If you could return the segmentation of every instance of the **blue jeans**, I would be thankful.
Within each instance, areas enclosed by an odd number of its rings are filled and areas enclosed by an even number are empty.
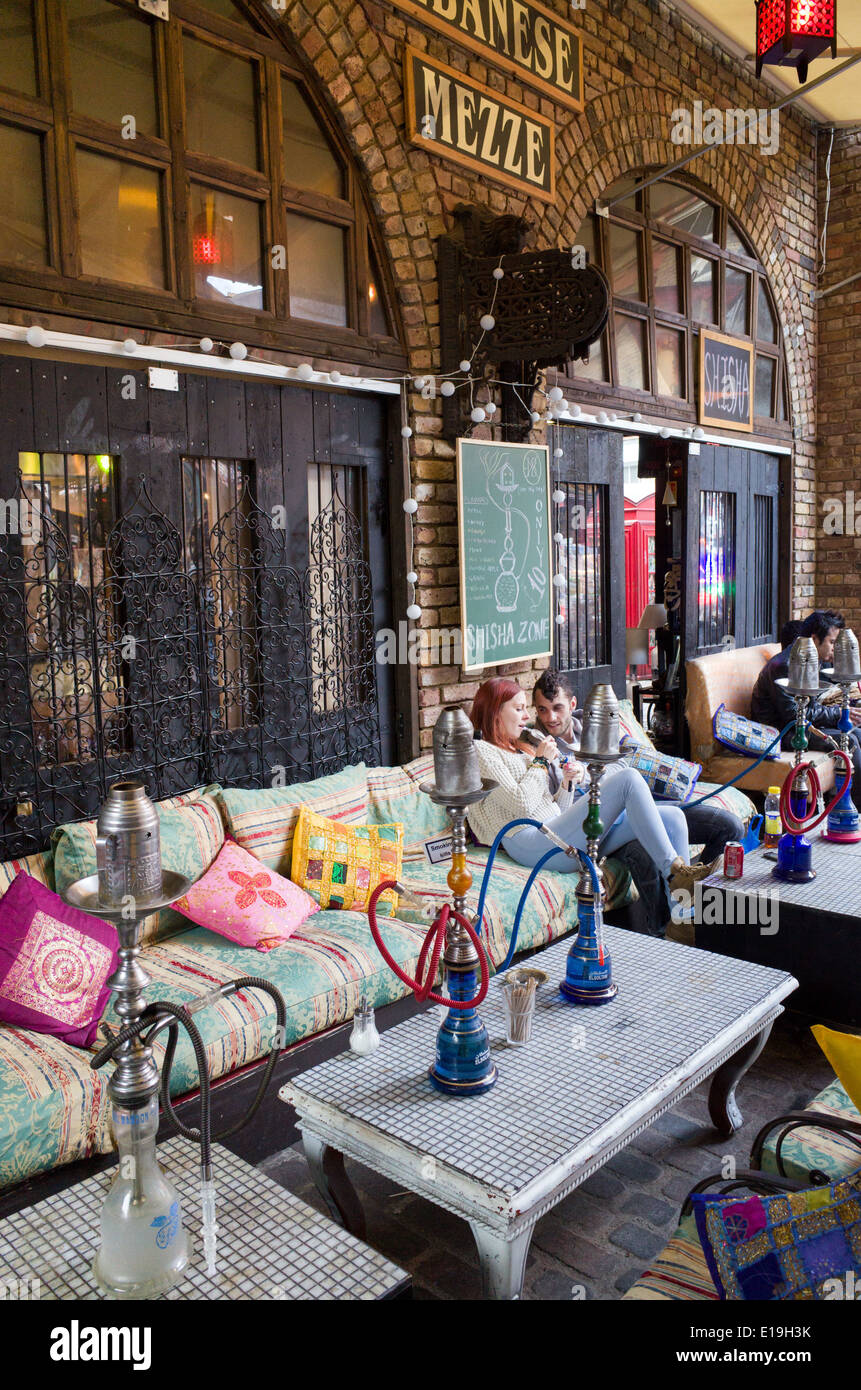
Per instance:
[[[635,929],[651,935],[663,936],[666,919],[666,895],[664,885],[656,866],[641,845],[633,841],[614,850],[614,857],[627,867],[638,890],[640,903],[633,908]],[[741,819],[709,802],[688,809],[682,808],[687,824],[690,843],[703,844],[702,861],[708,863],[719,855],[729,840],[741,840],[745,831]]]
[[[600,855],[611,854],[619,847],[631,841],[639,841],[665,881],[669,875],[671,863],[678,857],[689,863],[689,843],[686,819],[680,807],[673,805],[657,806],[642,775],[633,769],[621,767],[605,780],[601,788],[600,805],[602,821],[607,829],[600,845]],[[503,840],[503,847],[513,860],[526,867],[533,867],[551,846],[549,840],[536,828],[524,827]],[[587,849],[582,827],[588,810],[588,796],[584,795],[548,824],[555,834],[578,849]],[[559,851],[547,864],[548,869],[560,872],[579,871],[579,862]]]

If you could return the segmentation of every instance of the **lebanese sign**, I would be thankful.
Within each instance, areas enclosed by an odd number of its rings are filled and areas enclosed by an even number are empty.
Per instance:
[[[523,81],[576,110],[583,110],[583,73],[581,40],[576,29],[536,0],[393,0],[396,8],[425,21],[429,26],[518,76]]]
[[[550,518],[549,452],[545,446],[460,439],[457,443],[457,476],[461,618],[464,672],[516,661],[552,655],[553,575]]]
[[[703,327],[700,333],[699,423],[747,431],[753,431],[753,397],[752,392],[754,349],[751,343],[723,335]]]
[[[425,149],[548,201],[555,197],[555,126],[550,120],[448,67],[407,46],[405,50],[405,85],[407,130],[411,140]]]

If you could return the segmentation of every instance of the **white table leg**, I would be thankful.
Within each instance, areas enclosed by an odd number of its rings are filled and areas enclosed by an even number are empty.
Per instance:
[[[483,1298],[508,1301],[520,1299],[527,1254],[534,1228],[534,1222],[510,1240],[476,1221],[469,1221],[481,1261]]]
[[[366,1234],[364,1213],[357,1194],[346,1174],[343,1154],[332,1148],[321,1139],[305,1128],[302,1135],[303,1146],[314,1183],[324,1200],[334,1220],[360,1239],[364,1239]]]

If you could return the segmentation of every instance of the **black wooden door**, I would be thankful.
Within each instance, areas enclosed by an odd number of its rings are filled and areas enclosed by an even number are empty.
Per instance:
[[[43,847],[54,824],[91,815],[115,777],[140,774],[155,797],[169,796],[207,780],[256,787],[308,779],[361,760],[374,764],[395,761],[393,669],[375,662],[375,632],[391,625],[386,404],[372,397],[183,373],[177,391],[150,389],[146,371],[0,357],[0,497],[26,504],[6,511],[0,542],[0,597],[4,634],[0,649],[0,859]],[[16,524],[35,503],[37,526],[26,533]]]
[[[720,445],[702,444],[698,455],[688,456],[685,502],[685,579],[682,603],[685,659],[689,659],[733,645],[740,647],[777,641],[778,629],[779,504],[778,457],[761,451]]]
[[[562,534],[562,543],[554,542],[557,572],[565,582],[559,590],[559,610],[564,622],[555,624],[555,661],[558,668],[568,674],[580,705],[596,683],[610,683],[621,698],[625,692],[623,439],[619,432],[567,425],[558,430],[563,456],[554,472],[555,484],[565,495],[565,502],[554,508],[554,534]]]

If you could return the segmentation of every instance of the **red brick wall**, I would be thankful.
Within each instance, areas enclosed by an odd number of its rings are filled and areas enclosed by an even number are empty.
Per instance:
[[[857,634],[861,624],[861,358],[857,347],[861,329],[861,280],[818,301],[819,359],[817,475],[817,535],[816,605],[842,611]],[[827,224],[826,267],[820,281],[823,290],[861,270],[861,133],[839,130],[835,132],[831,161],[831,200]],[[839,499],[843,505],[844,534],[826,534],[823,526],[828,498]],[[826,196],[825,166],[831,135],[824,131],[819,140],[819,205],[824,219]],[[854,515],[847,515],[846,494],[854,491]]]

